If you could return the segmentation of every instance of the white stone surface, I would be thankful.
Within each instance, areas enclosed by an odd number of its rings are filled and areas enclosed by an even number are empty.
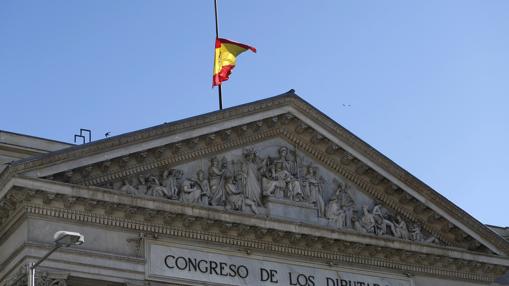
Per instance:
[[[238,253],[227,254],[209,249],[192,248],[181,245],[166,245],[147,243],[147,268],[146,272],[147,278],[162,281],[192,283],[207,283],[207,285],[252,285],[319,286],[348,286],[352,285],[365,286],[412,286],[412,281],[407,278],[394,276],[389,274],[350,270],[301,263],[290,261],[283,261],[272,258],[257,256],[243,256]]]

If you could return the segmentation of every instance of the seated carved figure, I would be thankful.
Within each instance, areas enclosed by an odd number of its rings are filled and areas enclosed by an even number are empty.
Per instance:
[[[122,183],[124,183],[123,184],[120,189],[121,191],[126,193],[130,195],[135,195],[139,194],[137,189],[135,188],[130,184],[128,179],[124,179]]]
[[[262,182],[264,193],[264,195],[271,196],[278,198],[287,198],[296,201],[303,201],[304,198],[300,183],[289,171],[284,168],[284,164],[280,161],[276,161],[269,169],[269,172],[266,177],[262,178]]]
[[[195,182],[191,180],[187,179],[182,183],[182,186],[180,196],[181,201],[187,203],[199,203],[201,198],[201,190]]]
[[[155,176],[150,176],[148,182],[149,182],[147,190],[147,195],[158,197],[163,197],[166,192],[166,189],[162,186],[160,184],[158,180]]]
[[[208,205],[208,197],[210,193],[208,181],[206,180],[204,175],[204,171],[200,170],[196,174],[196,179],[186,179],[182,184],[181,193],[180,191],[181,198],[180,198],[183,202],[190,203],[199,203],[204,205]]]
[[[243,195],[241,191],[233,181],[233,177],[229,176],[226,176],[225,181],[225,185],[226,205],[227,209],[236,210],[242,210],[244,199]]]
[[[394,224],[385,217],[385,211],[383,207],[381,205],[377,204],[378,205],[375,205],[372,211],[373,215],[375,219],[375,233],[378,235],[383,235],[387,234],[387,230],[389,229],[394,236],[396,232]]]
[[[414,241],[422,242],[424,241],[424,237],[421,231],[421,227],[418,225],[416,224],[415,223],[410,231],[410,239]]]

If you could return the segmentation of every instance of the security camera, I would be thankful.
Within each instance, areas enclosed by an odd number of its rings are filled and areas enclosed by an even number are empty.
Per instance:
[[[79,233],[75,232],[63,231],[59,231],[54,234],[54,240],[57,245],[61,245],[67,247],[73,245],[80,245],[84,243],[84,236]]]

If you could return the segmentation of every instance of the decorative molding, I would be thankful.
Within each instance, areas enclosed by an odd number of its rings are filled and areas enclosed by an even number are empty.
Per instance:
[[[328,171],[328,180],[323,177],[325,170],[296,150],[290,156],[288,147],[284,145],[273,146],[274,152],[260,156],[255,146],[242,149],[242,155],[227,153],[212,157],[209,163],[204,164],[203,160],[188,162],[185,174],[177,165],[165,170],[161,173],[146,175],[147,171],[119,179],[117,174],[112,174],[111,178],[117,178],[115,181],[104,183],[105,187],[115,189],[119,192],[142,198],[157,197],[179,202],[256,214],[264,214],[270,218],[272,211],[282,212],[278,209],[285,209],[285,213],[300,213],[299,218],[304,222],[361,232],[421,242],[439,242],[436,237],[421,232],[422,226],[414,223],[410,224],[398,215],[388,211],[379,203],[373,202],[360,204],[352,198],[352,194],[358,195],[358,191],[350,188],[350,184],[335,176],[331,177]],[[156,215],[155,211],[146,211],[143,218],[147,221],[152,221]],[[96,201],[89,201],[84,210],[88,210]],[[189,169],[192,165],[194,170]]]
[[[506,267],[458,259],[402,251],[386,248],[327,239],[305,235],[295,237],[293,233],[282,232],[275,230],[264,231],[258,228],[253,228],[236,224],[226,224],[215,220],[211,229],[210,222],[197,218],[191,220],[184,216],[176,216],[172,226],[156,223],[148,223],[142,220],[103,216],[91,213],[64,209],[47,208],[35,205],[25,205],[25,211],[30,215],[46,216],[86,223],[98,224],[151,234],[159,239],[175,237],[190,240],[221,244],[226,247],[234,247],[249,250],[256,250],[276,254],[304,257],[327,264],[335,263],[340,264],[354,264],[406,272],[418,273],[460,279],[491,282],[505,272]],[[208,225],[208,232],[202,229],[203,224]]]
[[[151,171],[171,168],[184,163],[220,154],[243,146],[255,144],[264,140],[277,137],[282,138],[327,167],[357,185],[360,189],[396,212],[402,215],[405,219],[421,225],[422,229],[447,245],[460,246],[449,230],[442,231],[444,222],[436,224],[427,222],[429,217],[418,216],[400,203],[401,196],[407,196],[406,200],[415,200],[400,189],[397,194],[387,195],[384,190],[389,181],[382,183],[383,179],[377,172],[371,172],[370,168],[356,159],[344,150],[310,129],[307,125],[288,113],[266,119],[270,123],[256,122],[246,125],[239,126],[226,131],[218,131],[219,134],[226,132],[230,134],[226,139],[218,144],[208,144],[211,138],[225,138],[220,135],[209,134],[187,140],[193,144],[177,143],[145,151],[143,157],[147,160],[137,160],[130,163],[123,162],[125,157],[108,161],[112,167],[105,171],[99,167],[104,163],[83,167],[74,172],[75,176],[70,178],[57,174],[53,176],[59,180],[82,185],[92,185],[115,189],[114,181],[121,183],[122,179],[140,175]],[[161,148],[179,150],[170,156],[148,156]],[[90,168],[92,166],[97,166],[95,176],[90,175],[83,179],[80,169]],[[122,168],[115,168],[117,161],[121,161]],[[329,154],[331,144],[335,154]],[[320,138],[321,145],[316,142],[314,138]],[[301,129],[299,133],[291,132],[295,129]],[[345,164],[344,158],[348,158],[349,162]],[[420,205],[420,202],[409,205]],[[276,121],[275,118],[284,118]]]
[[[51,207],[44,205],[42,198],[45,192],[38,192],[33,198],[33,202],[22,201],[17,205],[16,210],[25,213],[25,216],[39,216],[70,221],[77,223],[93,224],[123,229],[137,233],[141,233],[138,238],[129,240],[141,255],[142,240],[148,235],[157,239],[174,238],[220,244],[226,247],[234,247],[238,249],[243,249],[247,252],[258,251],[289,256],[297,256],[303,259],[307,258],[319,263],[330,264],[350,264],[387,269],[388,270],[423,274],[437,276],[486,282],[490,282],[503,273],[507,268],[499,265],[403,250],[386,247],[326,238],[235,223],[226,223],[222,221],[171,213],[158,210],[153,221],[144,220],[145,212],[154,210],[120,205],[114,216],[105,214],[100,210],[108,208],[107,204],[94,204],[93,210],[84,212],[83,208],[87,200],[78,199],[72,210],[53,206],[62,204],[67,200],[66,196],[59,195],[54,197]]]

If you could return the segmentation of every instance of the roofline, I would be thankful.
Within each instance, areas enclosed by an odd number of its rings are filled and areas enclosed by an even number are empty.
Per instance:
[[[275,99],[289,97],[293,97],[303,101],[307,104],[303,99],[296,95],[294,89],[291,89],[284,93],[274,96],[251,102],[226,108],[197,115],[153,126],[109,137],[89,142],[81,145],[71,144],[71,147],[39,155],[18,160],[12,163],[12,167],[32,161],[36,161],[59,154],[69,153],[75,151],[88,148],[102,144],[107,141],[118,140],[146,132],[151,130],[155,130],[167,126],[177,125],[182,123],[212,116],[216,114],[222,114],[234,110],[241,109],[244,107],[256,105],[266,102],[270,102]]]
[[[20,160],[14,162],[0,174],[0,186],[4,185],[8,179],[16,174],[16,173],[52,165],[69,160],[68,156],[74,153],[76,157],[96,154],[108,149],[128,146],[141,143],[177,133],[184,129],[195,129],[221,121],[264,111],[283,106],[291,106],[306,116],[315,123],[320,122],[327,123],[322,128],[351,147],[357,152],[377,166],[383,169],[391,176],[417,193],[421,195],[437,208],[441,210],[480,237],[492,244],[502,253],[509,255],[509,243],[499,236],[486,226],[442,195],[354,134],[300,97],[292,89],[285,93],[260,100],[203,114],[118,135],[81,145],[78,145],[39,156]]]
[[[509,226],[499,226],[488,224],[484,224],[488,227],[490,227],[500,229],[509,229]]]

